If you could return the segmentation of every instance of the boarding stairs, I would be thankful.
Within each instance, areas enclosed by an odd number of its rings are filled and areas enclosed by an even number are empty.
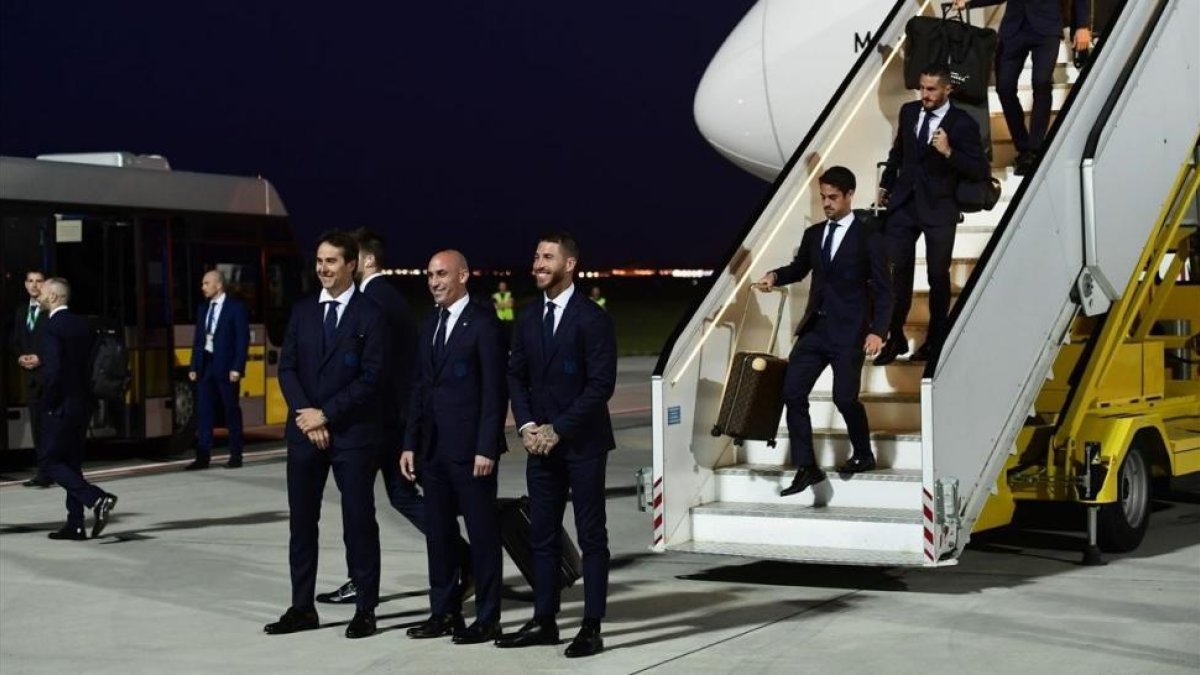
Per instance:
[[[1196,6],[1170,1],[1129,4],[1072,93],[1080,74],[1064,44],[1054,73],[1053,110],[1065,117],[1052,123],[1046,156],[1034,174],[1023,179],[1009,169],[1014,153],[994,89],[991,93],[993,175],[1003,183],[1003,201],[992,211],[967,215],[957,232],[951,276],[956,306],[951,333],[936,365],[899,360],[886,366],[864,365],[860,398],[867,409],[878,470],[849,476],[833,470],[851,454],[843,421],[832,400],[832,371],[825,370],[809,399],[818,463],[828,471],[828,480],[796,496],[781,498],[778,492],[792,480],[786,424],[781,420],[777,442],[747,441],[742,446],[708,436],[731,354],[758,349],[778,330],[778,355],[787,357],[788,337],[806,302],[807,284],[792,289],[782,327],[772,326],[774,295],[751,293],[747,284],[790,258],[804,228],[821,217],[810,188],[823,165],[849,165],[859,177],[859,199],[873,192],[869,178],[895,132],[883,111],[896,111],[903,100],[899,58],[905,21],[917,12],[933,13],[929,3],[898,2],[877,33],[875,52],[861,58],[778,180],[774,191],[709,293],[660,361],[654,384],[654,461],[655,549],[840,564],[930,566],[954,562],[964,545],[1079,305],[1074,288],[1082,270],[1103,268],[1119,294],[1154,223],[1153,219],[1199,126],[1195,53],[1188,64],[1192,81],[1182,88],[1184,110],[1172,114],[1155,146],[1131,150],[1124,138],[1135,130],[1145,96],[1173,102],[1179,93],[1157,69],[1179,67],[1187,36],[1171,22],[1196,25]],[[1110,146],[1101,161],[1128,184],[1117,194],[1094,194],[1092,207],[1126,213],[1130,220],[1100,219],[1092,228],[1122,228],[1121,241],[1134,250],[1098,263],[1085,259],[1083,205],[1079,171],[1082,147],[1099,122]],[[928,287],[923,270],[923,238],[918,244],[913,307],[905,327],[911,352],[924,342],[928,316]],[[1138,74],[1116,100],[1115,110],[1104,112],[1124,69]],[[1018,91],[1028,111],[1031,95],[1028,63]],[[1128,209],[1131,194],[1145,190],[1148,202]],[[737,320],[744,311],[751,319],[741,331]]]

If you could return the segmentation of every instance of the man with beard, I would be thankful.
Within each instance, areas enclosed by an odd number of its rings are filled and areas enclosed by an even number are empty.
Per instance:
[[[588,656],[602,652],[601,621],[605,614],[609,563],[604,492],[607,453],[616,446],[606,403],[614,392],[616,376],[616,340],[610,315],[577,290],[572,280],[579,256],[577,242],[567,233],[555,233],[540,238],[532,268],[539,290],[543,291],[542,305],[520,313],[509,363],[508,379],[514,417],[522,442],[528,453],[526,474],[530,500],[531,536],[533,552],[535,605],[533,618],[517,632],[497,640],[496,645],[503,648],[558,644],[559,636],[556,620],[560,597],[561,526],[568,497],[572,502],[582,556],[585,599],[583,623],[565,653],[568,658]]]
[[[808,396],[825,367],[833,367],[833,401],[844,418],[853,451],[851,459],[837,470],[847,474],[875,469],[876,462],[870,447],[868,420],[864,405],[858,400],[864,356],[874,357],[880,351],[890,315],[891,293],[884,238],[875,223],[858,218],[851,209],[857,179],[850,170],[835,165],[824,172],[818,181],[826,221],[807,227],[797,254],[790,264],[769,272],[755,285],[761,291],[804,280],[811,272],[812,280],[806,311],[795,331],[798,337],[788,358],[783,391],[793,464],[798,468],[790,485],[781,491],[781,497],[796,494],[827,479],[824,472],[816,463]]]
[[[282,347],[279,368],[279,382],[291,414],[287,422],[287,476],[290,523],[289,556],[293,603],[278,621],[263,627],[267,634],[283,634],[318,628],[319,620],[314,604],[318,551],[318,528],[323,492],[331,467],[340,492],[347,565],[356,589],[356,611],[345,632],[347,638],[362,638],[376,633],[375,607],[378,601],[380,550],[374,503],[374,483],[378,462],[378,443],[381,430],[379,396],[381,374],[385,371],[385,351],[389,338],[386,321],[376,304],[357,291],[354,280],[359,248],[353,236],[336,230],[319,237],[315,270],[322,288],[318,296],[301,300],[293,308]]]
[[[17,358],[17,365],[24,371],[22,379],[26,384],[26,394],[37,467],[35,475],[21,484],[26,487],[46,488],[53,484],[47,474],[47,458],[41,435],[42,422],[39,401],[41,394],[41,381],[40,360],[38,353],[41,337],[47,318],[46,312],[42,310],[38,300],[46,276],[41,270],[31,269],[25,275],[24,286],[29,298],[28,303],[21,303],[15,308],[11,339],[12,348]]]
[[[407,631],[409,638],[426,639],[451,635],[454,644],[476,644],[495,640],[500,634],[499,624],[502,571],[497,504],[497,463],[506,448],[503,433],[507,398],[505,379],[506,340],[492,306],[471,300],[466,286],[470,273],[465,257],[457,251],[445,250],[434,255],[427,266],[427,283],[437,307],[423,322],[417,343],[418,353],[405,441],[400,463],[403,476],[416,481],[418,453],[425,496],[431,618]],[[476,588],[476,621],[464,627],[459,580],[461,572],[457,514],[462,513],[468,533]]]
[[[877,202],[887,206],[890,214],[887,225],[888,254],[893,265],[894,308],[887,341],[874,361],[875,365],[886,365],[909,350],[904,328],[912,302],[916,239],[924,235],[929,287],[929,322],[926,340],[911,357],[911,361],[935,360],[946,336],[951,299],[950,272],[956,227],[961,213],[955,197],[958,182],[963,179],[985,180],[991,171],[983,152],[979,127],[969,114],[952,105],[949,98],[952,86],[948,67],[936,64],[924,68],[920,78],[920,100],[904,104],[900,109],[898,131],[883,174]]]

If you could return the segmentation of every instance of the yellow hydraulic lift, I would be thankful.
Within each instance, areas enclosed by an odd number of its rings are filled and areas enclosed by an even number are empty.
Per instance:
[[[1150,518],[1150,492],[1155,481],[1200,471],[1200,236],[1197,232],[1197,193],[1200,183],[1196,151],[1181,169],[1157,225],[1122,296],[1100,317],[1077,316],[1030,414],[993,495],[976,524],[976,532],[1010,523],[1018,501],[1077,502],[1088,506],[1088,542],[1084,563],[1100,563],[1099,550],[1126,552],[1140,545]]]

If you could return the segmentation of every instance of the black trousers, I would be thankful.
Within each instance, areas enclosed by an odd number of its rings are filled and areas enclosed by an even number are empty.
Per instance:
[[[886,234],[890,258],[893,265],[893,282],[894,306],[888,341],[904,340],[904,328],[912,303],[916,242],[918,237],[925,236],[927,276],[930,289],[929,300],[930,320],[928,330],[927,343],[938,348],[945,336],[951,299],[950,273],[956,229],[955,223],[931,225],[919,221],[914,201],[910,199],[889,217]]]
[[[862,344],[845,344],[832,341],[828,336],[829,321],[819,316],[806,333],[798,339],[789,356],[783,391],[793,464],[798,467],[814,466],[816,462],[813,444],[813,432],[808,399],[814,385],[827,366],[833,369],[833,401],[846,423],[854,457],[865,459],[871,457],[868,418],[864,407],[859,400],[861,373],[865,357]]]
[[[464,545],[460,536],[457,515],[462,513],[470,543],[469,552],[474,575],[475,588],[476,621],[495,622],[500,620],[500,594],[502,583],[502,565],[497,498],[499,462],[490,476],[478,477],[473,476],[473,462],[456,462],[444,459],[435,454],[421,469],[425,494],[426,533],[431,609],[432,614],[462,613],[462,595],[459,586],[463,572]]]
[[[996,89],[1015,148],[1019,152],[1040,151],[1049,123],[1052,99],[1052,78],[1060,41],[1056,36],[1044,37],[1025,32],[1014,39],[1001,42],[996,53]],[[1032,112],[1028,129],[1025,122],[1025,114],[1017,94],[1017,83],[1025,62],[1028,57],[1032,57],[1031,81],[1033,93]]]

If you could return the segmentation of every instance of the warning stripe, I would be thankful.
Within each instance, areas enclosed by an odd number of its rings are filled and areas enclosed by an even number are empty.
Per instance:
[[[931,563],[935,562],[937,555],[937,547],[935,527],[935,515],[933,505],[933,496],[928,489],[923,488],[923,507],[924,553],[926,562]]]
[[[657,546],[663,544],[665,538],[664,515],[663,504],[664,500],[663,495],[663,478],[659,476],[653,481],[652,494],[654,538],[654,545]]]

